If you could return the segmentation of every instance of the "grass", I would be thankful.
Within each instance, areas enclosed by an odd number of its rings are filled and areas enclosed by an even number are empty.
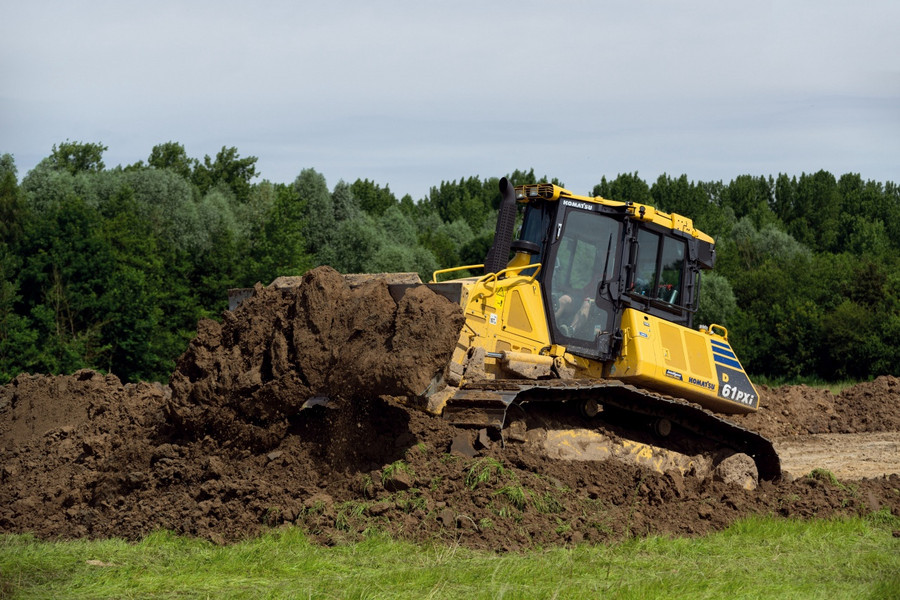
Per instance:
[[[381,478],[383,484],[395,478],[398,473],[403,472],[413,476],[415,475],[409,465],[404,460],[398,460],[383,468]]]
[[[608,546],[582,546],[514,554],[499,554],[469,550],[458,546],[424,546],[395,541],[376,535],[358,544],[328,548],[311,544],[297,528],[280,529],[253,540],[225,547],[161,532],[133,545],[119,540],[95,541],[41,542],[28,535],[0,535],[0,597],[17,598],[611,598],[900,598],[900,541],[892,535],[900,526],[900,520],[883,511],[867,517],[847,520],[803,522],[770,518],[753,518],[739,522],[727,530],[699,539],[646,538]]]
[[[773,378],[762,375],[752,375],[751,379],[754,383],[764,385],[771,387],[779,387],[787,385],[805,385],[811,387],[828,389],[833,395],[838,395],[845,390],[861,383],[861,380],[852,380],[826,381],[820,378],[812,376],[808,376],[791,378]]]
[[[503,466],[501,462],[488,456],[477,460],[470,468],[466,476],[465,482],[466,486],[473,490],[480,485],[490,482],[495,477],[500,478],[506,475],[507,471]]]

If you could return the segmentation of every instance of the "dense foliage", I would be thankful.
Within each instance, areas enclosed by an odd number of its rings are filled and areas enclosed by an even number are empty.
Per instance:
[[[154,146],[146,163],[106,168],[101,144],[66,141],[20,180],[11,154],[0,158],[0,383],[23,371],[59,374],[87,366],[113,372],[125,380],[166,380],[201,317],[216,317],[226,306],[226,288],[249,286],[326,263],[343,272],[417,271],[426,278],[437,268],[481,263],[492,240],[499,198],[497,179],[463,178],[433,187],[425,199],[397,198],[388,187],[367,180],[339,181],[330,190],[324,177],[312,169],[303,169],[291,184],[256,182],[256,157],[241,157],[235,148],[223,148],[214,158],[194,159],[176,142]],[[839,178],[823,171],[798,177],[738,177],[729,183],[693,181],[661,175],[651,186],[632,173],[596,185],[593,193],[614,199],[644,202],[692,217],[697,227],[718,238],[718,271],[704,277],[700,320],[728,326],[733,342],[750,372],[776,377],[816,376],[828,380],[900,373],[900,190],[894,183],[865,181],[853,173]],[[533,170],[508,175],[515,184],[536,182]]]

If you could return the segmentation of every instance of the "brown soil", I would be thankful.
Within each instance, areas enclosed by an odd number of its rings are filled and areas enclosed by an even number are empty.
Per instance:
[[[552,460],[520,443],[483,437],[454,427],[396,399],[421,392],[448,357],[463,321],[458,307],[423,288],[413,288],[397,301],[376,281],[351,290],[335,272],[323,267],[307,274],[297,291],[257,287],[254,295],[220,324],[204,320],[167,386],[143,383],[123,385],[116,377],[85,370],[66,376],[21,375],[0,390],[0,532],[32,532],[41,538],[118,537],[137,539],[153,530],[165,529],[222,543],[255,535],[269,527],[294,524],[322,543],[351,542],[374,530],[416,541],[442,541],[498,550],[607,541],[650,534],[697,535],[725,527],[737,519],[755,514],[805,518],[863,514],[884,509],[900,517],[900,464],[895,444],[900,427],[900,380],[886,376],[838,394],[806,387],[763,388],[760,413],[734,419],[775,439],[780,449],[807,446],[795,457],[784,451],[786,471],[795,476],[776,483],[763,482],[754,492],[711,479],[686,478],[675,471],[661,474],[618,462]],[[867,439],[883,453],[881,465],[870,471],[840,470],[847,464],[872,462],[858,452]],[[451,441],[467,434],[478,453],[473,459],[450,452]],[[849,437],[852,451],[820,452]],[[839,481],[820,471],[805,475],[817,465],[848,478]],[[327,406],[307,399],[326,396]],[[819,455],[822,464],[802,460]]]

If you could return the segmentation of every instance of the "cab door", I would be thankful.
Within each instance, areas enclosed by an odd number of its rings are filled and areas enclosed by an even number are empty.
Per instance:
[[[621,259],[622,220],[604,211],[604,207],[581,202],[562,201],[546,263],[551,266],[544,280],[545,300],[547,305],[552,339],[554,343],[565,345],[571,353],[604,361],[610,357],[613,334],[616,330],[616,308],[604,283],[616,278]]]

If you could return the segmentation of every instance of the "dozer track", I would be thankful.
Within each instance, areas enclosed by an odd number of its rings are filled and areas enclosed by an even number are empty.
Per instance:
[[[778,480],[781,476],[780,460],[771,441],[759,434],[721,418],[709,411],[686,401],[649,392],[617,380],[546,380],[534,381],[506,379],[481,381],[464,384],[448,401],[443,411],[444,418],[455,424],[465,426],[493,427],[502,430],[506,423],[509,408],[514,405],[524,406],[530,403],[549,403],[574,402],[582,405],[592,401],[607,409],[648,419],[664,419],[702,440],[706,440],[748,455],[755,461],[760,480]]]

